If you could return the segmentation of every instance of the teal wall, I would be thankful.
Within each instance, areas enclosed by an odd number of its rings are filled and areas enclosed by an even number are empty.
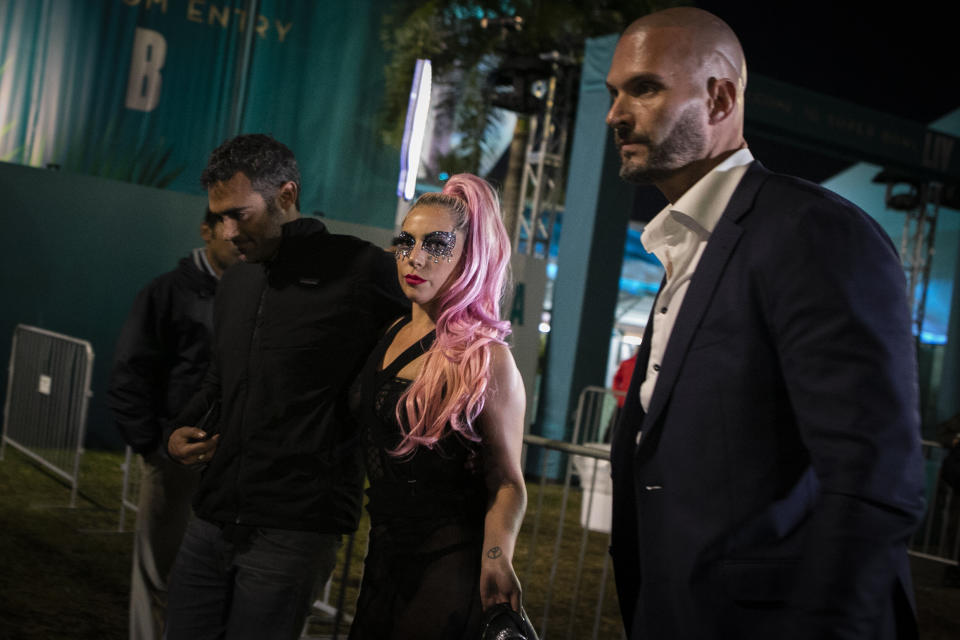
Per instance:
[[[4,251],[0,252],[0,289],[4,298],[0,314],[0,362],[8,363],[13,328],[20,322],[91,341],[95,354],[94,371],[88,421],[88,446],[95,448],[123,446],[103,404],[115,338],[138,290],[153,277],[174,267],[178,259],[202,243],[198,230],[206,205],[206,196],[191,195],[94,177],[43,170],[14,164],[0,163],[0,190],[3,194]],[[3,386],[6,390],[6,367],[3,368]]]

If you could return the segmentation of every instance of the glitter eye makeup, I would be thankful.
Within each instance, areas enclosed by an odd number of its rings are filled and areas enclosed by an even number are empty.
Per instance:
[[[395,256],[397,260],[408,257],[412,251],[416,243],[412,235],[406,232],[402,232],[392,240],[395,247]]]
[[[452,257],[456,241],[455,232],[435,231],[425,235],[422,245],[424,250],[430,255],[434,257],[434,262],[437,263],[441,257],[446,258],[448,263]]]
[[[433,257],[433,262],[438,263],[440,258],[445,258],[449,262],[452,257],[456,242],[455,232],[441,231],[434,231],[425,235],[421,245],[424,252]],[[393,239],[393,244],[396,248],[395,253],[396,259],[408,258],[416,245],[416,240],[412,235],[406,232],[402,232]]]

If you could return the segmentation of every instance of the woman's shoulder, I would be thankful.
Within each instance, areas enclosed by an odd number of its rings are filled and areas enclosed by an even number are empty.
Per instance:
[[[489,345],[491,357],[491,367],[498,366],[506,366],[513,365],[515,368],[515,362],[509,345],[502,343],[494,342],[490,342]]]
[[[519,382],[522,390],[522,382],[520,374],[509,346],[499,343],[494,343],[490,345],[490,374],[491,380],[496,382],[496,388],[510,388],[515,387]]]
[[[382,339],[388,336],[395,337],[391,334],[398,332],[400,328],[410,320],[410,314],[405,314],[397,317],[395,319],[380,327],[378,334],[381,339]]]

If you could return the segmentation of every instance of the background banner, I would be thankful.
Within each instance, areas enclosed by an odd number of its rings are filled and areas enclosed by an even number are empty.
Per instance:
[[[223,140],[241,132],[268,132],[292,148],[299,160],[303,177],[302,210],[356,223],[388,228],[393,224],[398,154],[381,142],[377,119],[383,92],[384,53],[379,43],[380,16],[388,0],[333,2],[283,0],[0,0],[0,161],[52,168],[200,194],[199,177],[210,151]]]

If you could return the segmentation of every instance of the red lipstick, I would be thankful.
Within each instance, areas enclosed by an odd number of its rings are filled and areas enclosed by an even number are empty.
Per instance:
[[[414,274],[408,274],[404,276],[404,280],[411,285],[417,285],[422,284],[426,280]]]

